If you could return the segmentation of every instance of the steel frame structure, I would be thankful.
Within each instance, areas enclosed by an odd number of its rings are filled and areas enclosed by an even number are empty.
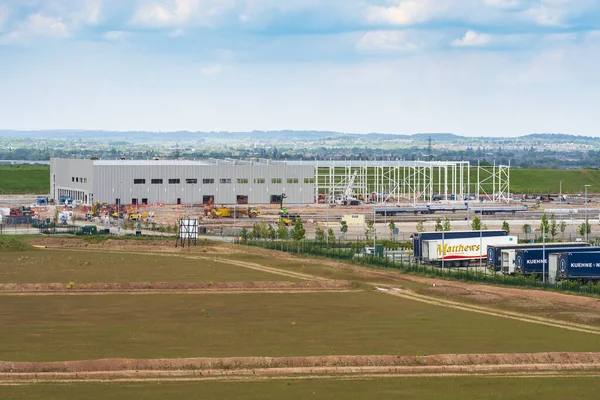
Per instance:
[[[433,199],[448,202],[466,202],[474,198],[492,202],[510,202],[510,165],[482,165],[478,163],[477,167],[471,167],[469,161],[317,161],[315,165],[315,196],[325,196],[325,201],[333,203],[347,192],[350,182],[353,195],[360,199],[372,202],[418,203],[429,202]]]

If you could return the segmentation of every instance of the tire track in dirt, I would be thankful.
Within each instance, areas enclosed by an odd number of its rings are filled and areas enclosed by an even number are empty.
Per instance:
[[[456,376],[503,377],[511,376],[522,377],[563,377],[568,375],[581,376],[600,376],[600,367],[596,364],[554,364],[534,364],[474,365],[464,366],[460,365],[442,366],[364,366],[342,367],[300,367],[229,370],[148,370],[67,372],[13,373],[0,373],[0,386],[7,384],[21,384],[37,382],[51,382],[55,383],[76,382],[138,382],[161,381],[166,382],[189,381],[246,381],[292,379],[368,379],[392,377],[441,377]]]
[[[467,304],[450,301],[422,295],[406,290],[399,291],[393,289],[382,292],[387,294],[406,299],[423,302],[431,305],[435,305],[452,308],[464,311],[469,311],[487,315],[499,317],[548,326],[586,333],[600,335],[600,331],[597,327],[578,324],[571,324],[561,321],[512,312],[506,312],[494,309],[477,306],[472,306]]]
[[[267,267],[259,264],[254,263],[235,260],[225,259],[220,259],[208,257],[200,256],[181,256],[189,259],[197,259],[210,260],[216,262],[233,265],[239,266],[259,271],[271,273],[305,280],[313,280],[328,281],[329,279],[307,274],[283,270],[271,267]]]
[[[410,291],[406,291],[411,295],[419,298],[436,300],[446,304],[470,308],[475,310],[492,311],[508,316],[523,318],[524,317],[537,321],[563,325],[569,327],[581,328],[582,329],[596,331],[600,334],[600,327],[578,323],[556,320],[538,316],[525,314],[507,310],[494,309],[477,305],[469,304],[446,299],[442,299],[435,297],[417,293]]]
[[[323,281],[329,279],[302,273],[283,270],[254,263],[228,259],[218,258],[216,254],[213,256],[203,256],[187,253],[188,254],[174,253],[152,253],[153,256],[174,257],[196,260],[204,260],[243,267],[263,272],[305,280],[319,280]],[[121,250],[113,250],[115,252],[132,255],[147,255],[150,253],[145,252]],[[68,251],[78,251],[83,252],[98,251],[94,249],[89,250],[78,248],[69,248]],[[64,250],[59,248],[48,248],[47,250],[55,251],[58,250]]]
[[[268,289],[250,290],[246,289],[238,290],[228,290],[217,289],[213,290],[172,290],[140,291],[129,290],[127,291],[107,291],[63,292],[18,292],[0,293],[0,296],[75,296],[98,295],[113,295],[117,294],[130,295],[177,294],[203,295],[218,294],[251,294],[255,293],[276,294],[322,293],[351,293],[361,291],[352,289],[324,289],[320,290],[316,289],[312,289],[300,290],[296,289],[288,290],[274,290]]]

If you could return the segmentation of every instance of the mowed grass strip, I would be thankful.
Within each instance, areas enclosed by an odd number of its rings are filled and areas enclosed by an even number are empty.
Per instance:
[[[532,352],[557,351],[597,351],[600,347],[600,336],[479,314],[407,300],[374,291],[365,292],[280,294],[276,293],[238,294],[93,295],[79,296],[4,296],[0,302],[0,361],[57,361],[121,357],[136,358],[267,356],[360,355],[382,354],[416,355],[457,353]]]
[[[269,258],[261,255],[237,253],[220,256],[224,259],[228,259],[249,262],[287,271],[317,276],[323,278],[335,280],[344,280],[364,282],[369,282],[374,280],[373,275],[362,275],[351,270],[352,266],[351,264],[341,267],[336,267],[315,263],[309,259],[303,260],[302,258],[294,259],[275,257]],[[377,282],[382,283],[391,282],[393,281],[378,277]]]
[[[170,255],[155,254],[141,255],[104,251],[39,250],[15,252],[3,252],[0,258],[0,283],[55,283],[66,282],[89,283],[126,282],[202,282],[271,281],[294,281],[294,278],[227,264],[213,260],[196,260]]]
[[[326,399],[354,399],[358,400],[385,399],[436,399],[457,400],[536,399],[553,400],[576,399],[595,399],[600,388],[600,380],[596,377],[583,377],[569,376],[548,378],[538,377],[531,378],[505,377],[431,377],[389,378],[350,380],[327,380],[323,379],[291,380],[284,379],[259,382],[181,382],[99,383],[28,384],[21,386],[0,386],[0,393],[3,399],[36,400],[71,399],[84,398],[89,400],[120,399],[142,399],[149,400],[178,399],[182,400],[203,398],[210,399],[273,399],[302,400],[311,398]]]

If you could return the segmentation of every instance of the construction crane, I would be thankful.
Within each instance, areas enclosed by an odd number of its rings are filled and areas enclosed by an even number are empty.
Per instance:
[[[339,202],[340,204],[345,205],[358,205],[360,204],[360,200],[354,197],[353,194],[353,190],[354,182],[358,173],[358,170],[355,170],[353,174],[350,178],[347,186]]]

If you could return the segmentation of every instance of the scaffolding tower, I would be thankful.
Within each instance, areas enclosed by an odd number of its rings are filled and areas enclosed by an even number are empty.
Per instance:
[[[353,196],[363,201],[376,202],[417,203],[436,201],[455,202],[463,202],[471,200],[478,200],[492,202],[510,202],[510,165],[482,164],[478,163],[476,167],[472,167],[468,161],[336,161],[315,161],[315,197],[331,203],[351,192]]]

